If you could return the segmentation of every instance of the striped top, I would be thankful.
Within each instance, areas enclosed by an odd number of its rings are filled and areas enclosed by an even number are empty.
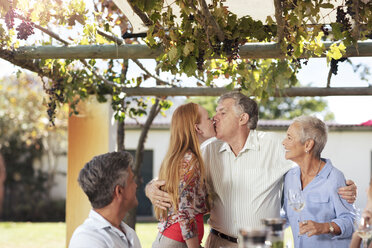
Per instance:
[[[216,140],[204,147],[202,151],[206,169],[206,178],[213,201],[213,205],[210,214],[209,224],[215,229],[228,235],[237,237],[240,228],[253,227],[262,227],[261,218],[280,217],[280,209],[284,174],[293,166],[292,162],[285,160],[284,155],[284,149],[281,143],[284,138],[274,133],[270,133],[251,130],[243,148],[236,157],[227,143],[220,140]]]

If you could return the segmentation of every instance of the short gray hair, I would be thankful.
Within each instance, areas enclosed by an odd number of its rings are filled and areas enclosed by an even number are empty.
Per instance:
[[[326,144],[327,140],[327,133],[328,133],[326,124],[318,118],[310,116],[301,116],[294,119],[294,124],[295,122],[300,124],[301,131],[301,135],[300,140],[303,145],[307,140],[311,139],[314,140],[313,155],[314,157],[319,158],[320,158],[322,152]]]
[[[258,120],[258,107],[256,102],[248,97],[239,92],[235,91],[234,91],[223,94],[219,99],[218,102],[219,103],[226,99],[234,99],[235,101],[235,110],[238,115],[242,114],[243,113],[247,113],[249,116],[248,127],[253,130],[256,129]]]
[[[78,181],[80,186],[88,197],[93,208],[97,209],[105,207],[112,202],[114,189],[118,185],[125,187],[129,171],[128,167],[132,167],[133,163],[133,158],[131,153],[122,151],[124,152],[113,152],[95,156],[92,160],[85,164],[84,168],[79,173]]]

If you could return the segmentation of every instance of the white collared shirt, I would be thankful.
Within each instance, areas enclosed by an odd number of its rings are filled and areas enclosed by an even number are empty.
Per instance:
[[[121,227],[125,233],[115,227],[94,210],[91,210],[88,217],[83,224],[78,227],[74,232],[72,236],[69,244],[69,248],[141,248],[141,245],[137,235],[133,229],[123,222],[121,222]]]
[[[200,144],[200,149],[203,150],[207,145],[216,140],[217,140],[216,137],[212,137],[206,140]]]
[[[211,227],[219,231],[228,235],[237,237],[240,228],[245,228],[249,227],[256,228],[262,226],[261,219],[265,218],[280,217],[280,212],[283,181],[283,175],[293,166],[292,162],[285,160],[284,153],[284,149],[281,143],[283,139],[279,134],[251,130],[244,146],[236,157],[227,143],[220,140],[216,140],[206,146],[202,149],[204,161],[206,168],[206,175],[208,183],[212,191],[213,206],[210,213],[209,223]]]

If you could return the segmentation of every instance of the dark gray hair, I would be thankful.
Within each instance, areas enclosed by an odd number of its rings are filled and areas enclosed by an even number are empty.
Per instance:
[[[219,103],[226,99],[234,99],[235,101],[235,111],[237,115],[239,115],[243,113],[248,113],[249,117],[248,127],[253,130],[254,129],[256,129],[258,120],[258,107],[256,102],[248,97],[239,92],[235,91],[234,91],[223,94],[219,99],[218,102]]]
[[[327,127],[324,122],[319,119],[315,117],[309,116],[302,116],[295,118],[293,121],[300,124],[301,131],[301,135],[300,140],[303,145],[307,140],[311,139],[314,140],[313,155],[314,157],[319,158],[320,158],[322,152],[326,144],[327,140]]]
[[[92,160],[85,164],[84,168],[79,173],[78,181],[80,186],[88,197],[93,208],[97,209],[105,207],[112,202],[114,189],[118,185],[125,187],[129,171],[128,167],[132,167],[133,163],[133,158],[131,153],[122,151],[124,152],[113,152],[95,156]]]

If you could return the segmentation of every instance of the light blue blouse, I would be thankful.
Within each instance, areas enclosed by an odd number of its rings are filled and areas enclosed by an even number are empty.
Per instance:
[[[336,247],[340,248],[345,247],[349,247],[353,231],[353,223],[355,215],[355,210],[353,205],[348,203],[337,194],[338,188],[345,186],[345,178],[342,172],[333,166],[329,159],[322,160],[326,162],[325,165],[315,178],[303,189],[303,195],[305,199],[305,207],[300,213],[294,211],[288,202],[288,189],[293,188],[301,188],[301,182],[300,180],[301,172],[299,167],[292,168],[285,176],[284,191],[284,199],[282,217],[287,219],[287,223],[291,226],[294,238],[294,243],[296,248],[305,248],[309,247],[324,248]],[[319,223],[332,222],[336,223],[341,229],[341,234],[337,236],[329,234],[316,235],[308,238],[307,235],[299,235],[299,222],[301,218],[301,221],[307,220],[311,220]]]

